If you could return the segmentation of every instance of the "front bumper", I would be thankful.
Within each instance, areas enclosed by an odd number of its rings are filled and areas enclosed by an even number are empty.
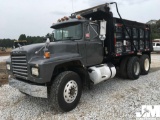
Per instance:
[[[47,86],[35,85],[34,85],[20,81],[15,79],[10,76],[8,77],[9,83],[10,86],[15,88],[22,92],[23,92],[31,96],[45,98],[47,98]]]

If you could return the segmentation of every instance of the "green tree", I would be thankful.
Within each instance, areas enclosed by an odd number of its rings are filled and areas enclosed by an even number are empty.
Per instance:
[[[27,39],[27,43],[28,45],[31,44],[38,43],[42,43],[43,41],[43,37],[37,36],[27,36],[26,41]]]
[[[154,39],[160,39],[160,20],[159,20],[155,23],[157,24],[151,24],[151,37],[152,41]]]
[[[13,44],[14,40],[8,39],[0,39],[0,47],[4,47],[9,48],[13,47]]]
[[[22,34],[20,35],[18,40],[26,40],[26,35],[24,34]]]

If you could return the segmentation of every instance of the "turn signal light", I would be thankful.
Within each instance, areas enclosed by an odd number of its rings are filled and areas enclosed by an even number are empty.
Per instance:
[[[50,52],[44,52],[44,57],[46,58],[50,58]]]

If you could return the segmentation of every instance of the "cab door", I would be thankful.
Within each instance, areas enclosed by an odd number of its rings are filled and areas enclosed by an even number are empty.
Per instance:
[[[96,65],[102,63],[103,59],[103,44],[101,40],[100,41],[99,36],[98,25],[96,24],[90,24],[86,25],[85,39],[86,47],[86,62],[88,66],[91,66]]]

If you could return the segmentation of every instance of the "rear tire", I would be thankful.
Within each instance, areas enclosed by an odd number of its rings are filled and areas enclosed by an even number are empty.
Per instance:
[[[75,108],[79,102],[81,96],[82,90],[82,85],[81,80],[78,74],[74,72],[70,71],[67,71],[60,73],[55,79],[53,82],[52,87],[51,85],[50,98],[49,97],[51,105],[52,106],[58,111],[66,112],[71,110]]]
[[[129,78],[128,77],[127,70],[127,65],[129,57],[125,57],[124,60],[123,58],[120,64],[120,67],[119,72],[121,77],[125,79]]]
[[[143,75],[147,75],[150,69],[150,63],[149,56],[145,54],[141,56],[140,59],[141,73]]]
[[[128,77],[132,80],[138,79],[140,75],[140,69],[141,71],[140,67],[140,63],[139,58],[134,56],[134,57],[129,58],[127,66],[127,71]]]

